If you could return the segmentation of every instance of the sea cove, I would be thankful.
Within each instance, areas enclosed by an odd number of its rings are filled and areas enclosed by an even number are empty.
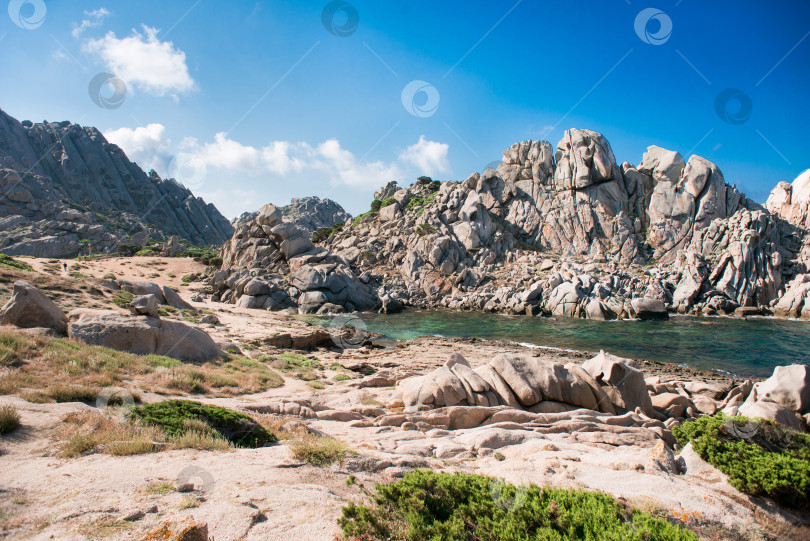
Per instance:
[[[666,321],[646,321],[632,320],[596,321],[571,318],[550,318],[439,310],[414,310],[395,314],[362,313],[357,316],[370,332],[381,333],[388,339],[408,340],[421,336],[431,335],[511,341],[529,345],[597,352],[601,349],[626,357],[675,363],[701,369],[723,371],[742,377],[768,377],[778,365],[810,363],[810,324],[804,321],[760,317],[744,319],[725,317],[705,317],[675,316]],[[333,318],[307,316],[308,321],[328,325]],[[352,319],[350,324],[360,326],[358,320]]]

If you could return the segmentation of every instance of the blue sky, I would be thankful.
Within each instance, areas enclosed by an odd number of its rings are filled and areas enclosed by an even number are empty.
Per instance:
[[[761,203],[777,181],[791,180],[810,165],[804,133],[810,119],[810,2],[630,0],[483,2],[373,1],[329,2],[176,0],[58,1],[11,0],[9,17],[0,17],[1,109],[21,120],[66,120],[98,127],[144,168],[175,176],[230,217],[270,202],[284,205],[292,197],[315,195],[333,198],[354,214],[367,210],[373,191],[390,179],[406,186],[422,173],[438,179],[462,179],[501,158],[501,151],[520,140],[545,139],[556,145],[566,128],[596,129],[608,138],[618,160],[638,164],[646,147],[653,144],[715,161],[727,180]],[[125,84],[125,95],[106,83],[92,100],[88,87],[98,73],[109,73]]]

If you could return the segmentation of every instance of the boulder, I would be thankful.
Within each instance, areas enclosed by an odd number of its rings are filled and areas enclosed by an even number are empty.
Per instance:
[[[133,314],[140,315],[145,315],[157,318],[159,315],[159,304],[157,298],[151,294],[146,295],[139,295],[134,297],[130,303],[129,307]]]
[[[140,281],[118,280],[118,283],[121,289],[130,293],[136,296],[145,295],[154,295],[156,298],[159,304],[167,304],[166,299],[160,286],[154,283],[146,281]]]
[[[97,345],[141,355],[152,354],[163,355],[187,361],[197,361],[208,360],[223,355],[222,351],[204,331],[181,322],[161,319],[145,316],[128,316],[116,311],[81,309],[76,309],[69,313],[69,337],[90,345]]]
[[[303,237],[293,237],[281,242],[280,249],[283,253],[286,259],[288,259],[313,249],[314,247],[310,239]]]
[[[561,364],[521,354],[508,354],[504,353],[498,355],[490,362],[490,366],[502,377],[520,401],[523,406],[529,407],[543,400],[549,400],[571,404],[588,409],[597,410],[597,401],[589,385],[574,373]]]
[[[260,208],[256,217],[256,222],[261,226],[272,227],[282,222],[282,212],[274,205],[270,204],[266,204]]]
[[[602,387],[610,398],[612,403],[620,413],[634,411],[638,408],[647,416],[658,419],[663,418],[653,408],[647,389],[644,375],[633,360],[621,358],[602,351],[598,355],[584,362],[581,367],[590,374]]]
[[[180,297],[180,295],[173,289],[167,286],[162,286],[161,289],[166,302],[170,306],[171,306],[180,310],[194,310],[194,307]]]
[[[769,419],[795,430],[800,431],[804,431],[802,420],[796,413],[783,405],[768,399],[761,399],[754,402],[747,402],[740,407],[737,414],[744,417]]]
[[[13,325],[24,328],[33,328],[38,327],[52,329],[61,334],[65,334],[67,330],[67,318],[60,308],[43,293],[39,289],[24,281],[18,280],[14,282],[12,296],[10,300],[0,310],[0,324]]]
[[[797,364],[786,366],[777,366],[770,378],[753,386],[753,390],[746,403],[756,402],[762,400],[770,400],[779,404],[794,412],[801,414],[810,412],[810,366]]]
[[[379,310],[380,313],[388,314],[401,312],[405,305],[398,299],[389,295],[385,295],[380,298],[381,303],[381,307]]]
[[[687,408],[694,406],[688,398],[680,394],[666,392],[651,396],[651,401],[654,408],[668,417],[684,417]]]
[[[664,319],[668,319],[667,309],[662,301],[658,299],[648,298],[636,298],[631,301],[631,306],[636,315],[637,318],[643,320]]]

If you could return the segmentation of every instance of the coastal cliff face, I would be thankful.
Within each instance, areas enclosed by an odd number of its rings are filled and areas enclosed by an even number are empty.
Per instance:
[[[108,142],[97,129],[66,122],[21,123],[0,110],[0,251],[12,255],[29,255],[41,257],[63,257],[76,255],[85,245],[97,253],[114,251],[119,244],[145,244],[149,238],[164,240],[173,234],[195,245],[219,245],[233,235],[233,227],[212,204],[207,204],[174,179],[161,179],[153,170],[148,174],[128,158],[119,147]]]
[[[406,305],[610,319],[620,317],[665,317],[668,311],[702,314],[759,313],[800,316],[804,314],[808,253],[805,249],[807,204],[783,195],[780,213],[757,204],[726,183],[716,165],[696,155],[686,160],[678,153],[651,145],[637,167],[627,163],[617,164],[608,141],[595,131],[571,129],[554,148],[547,141],[525,141],[508,148],[500,165],[459,182],[439,182],[424,178],[405,190],[390,183],[375,194],[378,208],[335,231],[319,248],[303,244],[293,253],[279,248],[284,239],[256,222],[243,224],[223,249],[224,269],[212,282],[215,293],[234,303],[258,304],[258,300],[241,300],[247,280],[271,280],[287,297],[281,306],[297,305],[302,312],[356,308],[338,286],[325,286],[331,273],[338,272],[349,283],[358,284],[376,300],[376,307],[386,311]],[[806,283],[792,294],[789,308],[779,305],[786,293]]]

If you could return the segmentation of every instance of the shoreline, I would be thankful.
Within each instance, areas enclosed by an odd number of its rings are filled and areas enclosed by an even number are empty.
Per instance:
[[[601,323],[608,323],[555,316],[542,318],[537,324],[560,322],[564,327],[563,339],[556,343],[541,335],[545,332],[557,332],[552,328],[538,329],[538,338],[512,337],[496,338],[489,336],[476,336],[477,331],[452,333],[444,329],[431,328],[430,322],[422,326],[411,319],[402,323],[396,321],[397,317],[413,318],[423,314],[491,318],[504,318],[517,321],[525,321],[529,326],[536,316],[531,319],[520,319],[528,316],[472,311],[449,310],[444,308],[434,309],[410,308],[394,314],[381,314],[369,312],[357,312],[341,315],[294,315],[299,321],[328,328],[330,319],[338,317],[357,318],[366,325],[378,344],[388,347],[388,342],[405,342],[425,337],[445,339],[472,338],[516,346],[531,354],[532,350],[541,350],[545,352],[557,352],[580,358],[589,358],[604,350],[610,353],[635,360],[661,374],[669,374],[687,377],[694,372],[700,378],[759,381],[767,378],[771,371],[769,366],[758,366],[749,359],[741,361],[742,365],[737,367],[723,366],[715,367],[697,366],[684,359],[663,355],[624,351],[608,341],[599,341],[598,337],[591,339],[593,343],[578,347],[565,343],[579,331],[575,325],[582,325],[585,333],[590,331],[603,332],[599,327]],[[721,316],[696,316],[679,314],[675,324],[709,325],[727,322],[743,332],[748,318]],[[609,322],[631,322],[642,325],[648,324],[655,325],[640,332],[638,338],[642,339],[646,332],[666,331],[667,321],[632,320],[613,320]],[[787,318],[757,316],[752,323],[776,322],[780,323]],[[532,334],[532,327],[519,330],[516,334]],[[789,349],[779,353],[785,356],[793,354]],[[733,336],[726,347],[730,350],[733,346]],[[723,351],[714,351],[713,356],[722,356]],[[799,356],[793,362],[804,364]],[[648,349],[655,349],[655,344],[649,344]],[[460,320],[459,325],[471,324]],[[671,347],[663,343],[660,348]],[[694,342],[695,347],[700,347],[700,343]],[[806,320],[796,320],[801,324]],[[451,324],[447,327],[459,328]],[[688,342],[684,342],[683,347],[687,347]],[[631,335],[628,340],[635,338]]]

